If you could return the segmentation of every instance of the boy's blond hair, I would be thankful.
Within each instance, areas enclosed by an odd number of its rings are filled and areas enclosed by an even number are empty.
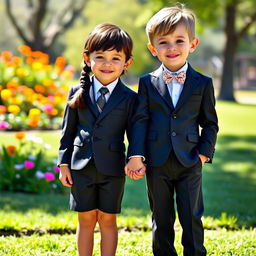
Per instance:
[[[150,43],[153,44],[153,40],[155,36],[164,35],[166,35],[173,32],[178,24],[183,23],[186,27],[189,37],[190,40],[193,40],[195,37],[195,25],[196,17],[194,13],[183,5],[178,5],[180,6],[168,7],[164,8],[157,12],[148,22],[146,26],[146,32]]]

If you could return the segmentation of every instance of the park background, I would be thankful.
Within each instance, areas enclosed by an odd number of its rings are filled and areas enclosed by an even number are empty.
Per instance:
[[[164,6],[170,6],[177,1],[151,0],[83,0],[79,1],[59,0],[8,0],[0,2],[0,50],[1,54],[0,77],[0,128],[0,255],[10,256],[39,255],[75,255],[75,240],[76,214],[68,210],[68,194],[60,185],[56,163],[62,110],[64,105],[68,88],[78,82],[81,65],[83,46],[87,35],[96,24],[103,22],[111,22],[119,25],[132,35],[134,42],[134,64],[123,79],[135,90],[139,75],[152,70],[160,64],[149,53],[146,47],[145,23],[154,13]],[[256,185],[256,131],[256,21],[255,0],[216,0],[208,1],[182,1],[195,11],[198,18],[197,35],[200,41],[198,49],[190,57],[189,61],[198,70],[214,78],[220,129],[213,164],[204,166],[203,180],[205,204],[205,216],[203,220],[206,231],[205,242],[209,255],[227,255],[252,256],[256,254],[255,238],[256,234]],[[134,181],[127,179],[122,212],[118,219],[120,231],[117,255],[142,256],[151,255],[151,221],[146,195],[145,180]],[[177,236],[176,243],[179,255],[183,255],[180,242],[181,230],[178,220],[176,224]],[[99,234],[96,232],[95,255],[99,255]],[[23,85],[29,88],[26,98],[21,98]],[[28,62],[27,49],[34,53],[33,62]],[[19,69],[13,63],[14,57],[20,57]],[[31,48],[19,47],[25,44]],[[53,90],[59,93],[54,95]]]

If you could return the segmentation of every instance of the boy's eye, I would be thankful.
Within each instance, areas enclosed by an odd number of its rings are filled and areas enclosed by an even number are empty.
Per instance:
[[[166,41],[160,41],[159,44],[160,45],[166,44]]]
[[[121,59],[117,57],[114,57],[113,60],[118,61]]]
[[[184,41],[180,39],[176,41],[178,44],[185,42]]]
[[[96,59],[102,59],[104,57],[100,55],[98,55],[97,54]]]

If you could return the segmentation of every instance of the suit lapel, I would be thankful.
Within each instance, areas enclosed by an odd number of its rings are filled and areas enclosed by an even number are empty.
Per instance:
[[[91,84],[88,88],[87,86],[85,92],[86,96],[85,99],[88,107],[89,107],[91,111],[95,116],[96,118],[99,114],[99,112],[97,106],[95,102],[95,99],[93,87],[92,82]]]
[[[180,96],[176,106],[175,109],[176,110],[180,109],[183,104],[188,101],[190,96],[192,92],[194,87],[196,86],[197,82],[197,75],[195,71],[194,71],[190,65],[188,65],[188,69],[187,71],[186,78],[183,89]]]
[[[108,113],[112,111],[112,109],[116,107],[120,102],[124,100],[126,96],[125,85],[119,80],[116,86],[110,96],[105,106],[104,106],[103,110],[98,117],[98,120],[103,119]]]
[[[171,97],[170,96],[167,85],[164,82],[162,76],[163,78],[163,70],[162,66],[155,71],[151,73],[151,82],[154,86],[165,101],[168,105],[169,107],[174,108]]]

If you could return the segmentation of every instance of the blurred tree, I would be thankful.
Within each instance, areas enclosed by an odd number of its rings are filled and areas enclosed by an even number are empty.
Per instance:
[[[188,8],[194,10],[201,22],[201,29],[206,24],[215,25],[220,22],[224,22],[224,28],[223,28],[226,38],[223,55],[223,66],[220,90],[218,97],[219,99],[231,101],[235,101],[234,94],[234,88],[233,84],[234,80],[234,62],[236,51],[241,40],[249,31],[256,20],[256,12],[255,8],[256,4],[256,0],[211,0],[206,3],[205,0],[193,0],[195,1],[184,0],[184,2]],[[149,0],[148,7],[146,11],[142,14],[143,20],[147,19],[153,14],[161,8],[165,6],[170,6],[176,4],[176,1],[166,0]]]
[[[23,42],[25,44],[29,46],[34,50],[40,50],[49,54],[54,57],[53,45],[57,38],[61,34],[72,25],[74,21],[80,14],[84,8],[87,0],[66,0],[66,5],[60,9],[62,10],[52,12],[49,8],[49,0],[26,0],[25,13],[22,17],[26,19],[26,23],[20,21],[19,15],[16,15],[15,13],[17,2],[13,7],[12,0],[5,0],[6,14],[15,30]],[[61,6],[57,3],[56,3],[57,7]]]
[[[83,12],[84,19],[77,20],[73,28],[66,33],[65,36],[66,49],[64,55],[72,65],[81,68],[82,55],[84,44],[89,33],[94,27],[96,25],[100,23],[107,22],[113,23],[119,26],[128,32],[131,36],[134,43],[133,55],[134,63],[129,70],[128,74],[138,75],[152,69],[153,59],[147,48],[147,40],[144,26],[140,26],[138,22],[138,18],[141,12],[144,8],[143,4],[142,4],[136,0],[122,1],[124,0],[97,0],[99,1],[89,0]],[[131,82],[135,82],[134,78],[129,77]]]

